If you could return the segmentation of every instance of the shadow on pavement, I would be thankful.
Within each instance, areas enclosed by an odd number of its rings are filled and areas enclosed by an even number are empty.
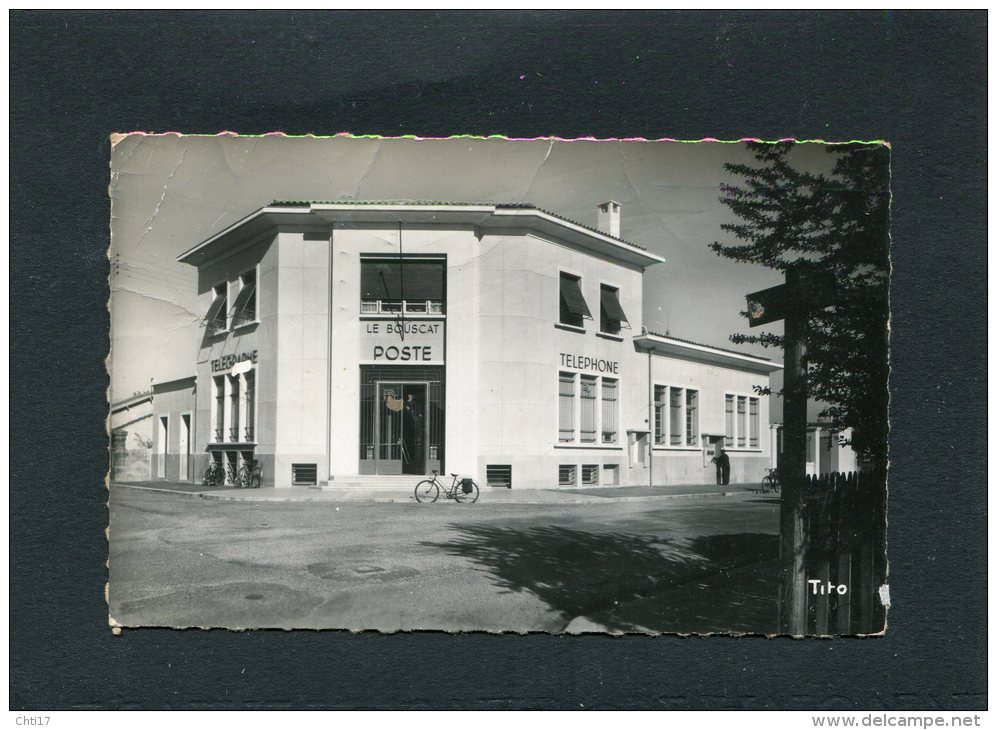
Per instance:
[[[587,531],[554,526],[523,529],[482,525],[452,525],[457,536],[445,542],[423,544],[475,562],[503,592],[531,592],[565,617],[566,623],[581,615],[612,631],[641,630],[691,632],[724,631],[766,632],[774,620],[778,580],[773,568],[778,550],[778,536],[766,534],[721,534],[674,541],[652,536]]]

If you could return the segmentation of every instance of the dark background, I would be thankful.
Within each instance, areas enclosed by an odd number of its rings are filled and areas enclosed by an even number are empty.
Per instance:
[[[10,708],[584,708],[980,709],[986,703],[986,14],[982,12],[765,13],[749,12],[260,13],[18,12],[10,13],[11,188],[10,453]],[[893,606],[885,638],[828,640],[452,635],[130,630],[115,638],[107,627],[105,555],[106,387],[109,132],[134,130],[448,135],[457,133],[535,136],[887,139],[893,144],[892,447],[889,549]],[[461,681],[424,681],[444,670]]]

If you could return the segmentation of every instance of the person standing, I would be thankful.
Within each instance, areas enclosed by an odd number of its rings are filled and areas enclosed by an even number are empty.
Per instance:
[[[716,465],[717,485],[728,485],[730,482],[730,461],[726,451],[721,448],[717,456],[712,460]]]

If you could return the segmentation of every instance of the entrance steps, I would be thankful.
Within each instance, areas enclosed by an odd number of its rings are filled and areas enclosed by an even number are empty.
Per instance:
[[[346,475],[333,478],[319,487],[324,490],[361,489],[374,489],[378,488],[393,489],[408,489],[413,490],[418,482],[429,477],[426,475],[405,474],[407,475]]]

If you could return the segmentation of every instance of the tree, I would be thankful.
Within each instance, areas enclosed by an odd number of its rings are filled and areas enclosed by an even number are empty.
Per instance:
[[[781,270],[832,274],[838,285],[830,308],[809,312],[806,358],[810,397],[827,404],[821,415],[837,433],[852,428],[851,446],[862,455],[883,464],[887,453],[889,273],[889,148],[884,144],[828,144],[825,151],[835,157],[828,173],[799,169],[792,164],[795,143],[783,142],[775,144],[749,143],[757,164],[726,164],[724,168],[744,182],[722,186],[722,201],[740,220],[721,227],[739,240],[734,244],[712,243],[711,248],[720,256]],[[767,347],[783,347],[783,336],[766,333],[758,335],[735,334],[730,337],[734,343],[757,343]]]

